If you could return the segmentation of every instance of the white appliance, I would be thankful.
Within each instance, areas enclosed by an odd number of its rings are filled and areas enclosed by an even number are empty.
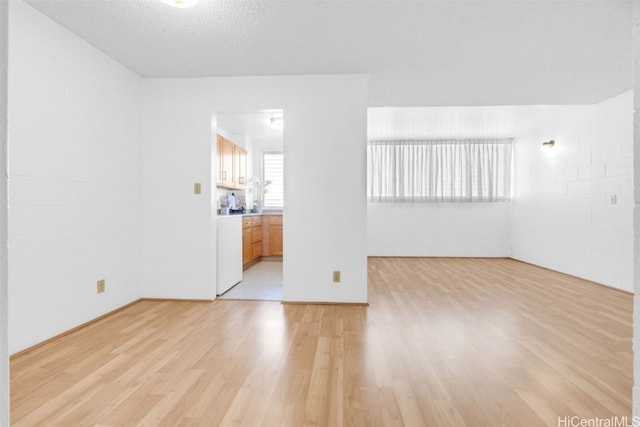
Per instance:
[[[217,295],[221,295],[242,280],[243,273],[242,266],[242,216],[227,216],[219,217],[217,223]]]

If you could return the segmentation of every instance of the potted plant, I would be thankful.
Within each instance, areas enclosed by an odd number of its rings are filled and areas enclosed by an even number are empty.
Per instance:
[[[264,205],[264,196],[268,190],[265,188],[272,183],[270,180],[263,180],[259,177],[253,176],[251,180],[253,187],[253,191],[255,198],[254,200],[253,211],[257,213],[261,213]]]

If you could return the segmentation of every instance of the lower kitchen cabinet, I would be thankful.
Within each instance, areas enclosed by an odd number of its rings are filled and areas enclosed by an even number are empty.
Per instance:
[[[243,269],[246,269],[257,262],[263,255],[263,218],[260,216],[247,216],[243,218]]]
[[[283,224],[281,215],[269,215],[263,217],[263,226],[265,229],[263,234],[264,238],[263,251],[263,256],[283,256]]]
[[[251,219],[250,217],[244,217],[242,223],[243,225],[242,234],[243,270],[252,261],[253,251],[253,231]]]
[[[262,257],[262,241],[261,241],[253,244],[253,250],[252,248],[253,254],[253,259],[256,260]]]
[[[282,215],[266,215],[264,216],[246,216],[242,218],[242,233],[243,269],[246,269],[257,262],[264,256],[283,256],[283,230]]]
[[[253,221],[252,228],[253,238],[252,257],[252,261],[258,261],[262,257],[263,253],[262,249],[263,231],[263,218],[260,216],[251,217]]]

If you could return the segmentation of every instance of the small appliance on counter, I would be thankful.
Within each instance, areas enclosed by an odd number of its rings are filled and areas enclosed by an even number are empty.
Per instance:
[[[238,209],[236,207],[237,202],[236,201],[235,193],[231,193],[224,196],[222,205],[220,208],[220,215],[227,215],[235,213],[238,213]]]
[[[230,212],[236,209],[236,202],[235,193],[231,193],[226,196],[227,205],[229,209]]]

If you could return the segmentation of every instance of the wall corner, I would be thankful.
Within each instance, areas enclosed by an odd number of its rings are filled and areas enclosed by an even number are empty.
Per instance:
[[[634,244],[633,248],[634,256],[633,286],[635,293],[633,315],[633,333],[634,373],[632,406],[634,418],[640,416],[640,172],[640,127],[640,3],[633,2],[632,22],[633,40],[632,44],[633,66],[634,113],[633,118],[634,162],[633,167],[634,175],[634,211],[633,218]]]

